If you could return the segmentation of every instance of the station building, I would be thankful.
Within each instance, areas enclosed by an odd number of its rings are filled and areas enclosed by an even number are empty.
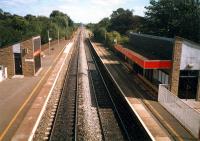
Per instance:
[[[200,100],[200,45],[191,41],[178,37],[173,38],[169,38],[154,36],[143,34],[134,33],[130,33],[130,45],[126,46],[126,48],[120,45],[115,45],[115,48],[120,56],[122,56],[132,69],[140,76],[144,78],[154,86],[158,88],[159,84],[166,84],[170,87],[168,88],[172,93],[180,98],[187,99],[193,99]]]
[[[34,37],[25,41],[20,42],[13,45],[0,48],[0,80],[1,80],[8,77],[9,78],[11,78],[16,75],[29,76],[34,76],[38,71],[41,67],[41,40],[40,36],[36,36],[38,37]]]

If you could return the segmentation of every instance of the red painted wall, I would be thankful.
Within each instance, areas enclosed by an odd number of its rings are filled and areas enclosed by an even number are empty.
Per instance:
[[[129,49],[125,48],[120,45],[116,45],[115,48],[117,50],[123,54],[131,60],[137,64],[141,67],[145,69],[170,69],[172,65],[172,64],[171,60],[149,60],[141,55]]]

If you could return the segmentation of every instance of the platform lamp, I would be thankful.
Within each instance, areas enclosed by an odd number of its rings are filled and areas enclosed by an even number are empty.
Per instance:
[[[58,47],[59,45],[59,28],[58,30]]]
[[[106,42],[106,37],[107,39],[106,33],[107,35],[106,29],[104,34],[105,44]]]
[[[117,39],[115,37],[114,42],[116,45],[117,43]]]
[[[49,48],[48,46],[49,52],[49,56],[50,54],[50,40],[51,42],[52,38],[50,38],[49,34],[49,30],[47,31],[48,37],[48,42]]]

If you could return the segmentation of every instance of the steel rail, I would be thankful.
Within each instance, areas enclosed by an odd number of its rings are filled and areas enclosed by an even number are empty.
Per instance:
[[[124,132],[125,132],[126,136],[129,141],[131,141],[131,137],[130,139],[129,134],[123,122],[123,120],[122,120],[117,108],[117,106],[116,106],[114,101],[112,97],[108,87],[107,88],[107,84],[106,84],[101,72],[96,61],[96,58],[98,57],[94,56],[94,52],[93,51],[95,50],[92,51],[91,47],[89,47],[89,49],[91,53],[91,55],[92,57],[98,72],[99,72],[101,78],[103,82],[108,93],[114,107],[115,111],[116,112],[119,119]],[[89,46],[93,46],[90,44],[89,44]]]
[[[54,135],[55,134],[52,134],[54,131],[56,127],[56,119],[58,118],[59,114],[59,107],[61,107],[63,95],[65,94],[65,89],[68,83],[67,84],[69,77],[70,79],[69,73],[70,75],[70,68],[72,64],[73,59],[77,59],[72,57],[74,56],[72,55],[75,55],[77,53],[78,49],[78,47],[77,47],[79,43],[80,33],[79,34],[75,42],[77,44],[74,44],[75,49],[74,47],[73,52],[71,55],[71,58],[70,58],[68,67],[66,72],[64,81],[61,94],[59,97],[58,107],[57,105],[56,109],[56,113],[55,116],[53,120],[53,124],[52,127],[50,131],[49,139],[50,141],[54,140],[52,139]],[[75,101],[75,119],[74,128],[75,126],[74,133],[74,140],[78,139],[77,138],[76,135],[77,137],[76,133],[77,129],[76,130],[77,126],[76,128],[77,119],[77,115],[78,115],[76,111],[77,109],[77,105],[78,103],[76,102],[77,100],[77,90],[78,86],[77,83],[78,85],[77,79],[78,81],[78,76],[77,77],[76,76],[76,90]],[[78,72],[77,73],[77,74],[78,75]],[[78,59],[77,60],[78,62]],[[78,66],[78,63],[77,64]],[[78,71],[78,68],[77,70]]]

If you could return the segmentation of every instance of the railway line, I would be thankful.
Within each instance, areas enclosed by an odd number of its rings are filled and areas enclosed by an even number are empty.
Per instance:
[[[101,73],[105,83],[108,88],[109,86],[110,97],[112,100],[114,104],[115,109],[118,116],[118,120],[120,124],[121,128],[123,128],[125,132],[127,141],[128,140],[147,140],[145,141],[151,140],[149,136],[140,123],[137,118],[132,111],[128,104],[124,98],[121,94],[120,91],[113,81],[112,79],[107,72],[99,57],[92,46],[89,40],[88,39],[88,43],[90,46],[91,51],[94,56],[97,63],[99,67],[98,67]]]
[[[84,32],[81,30],[75,42],[72,56],[69,63],[64,82],[62,92],[60,96],[58,104],[55,111],[55,115],[53,120],[53,124],[50,130],[48,140],[52,141],[59,140],[82,140],[85,138],[83,134],[89,132],[93,132],[93,126],[90,130],[86,127],[82,130],[80,125],[86,124],[80,122],[93,119],[86,117],[82,111],[90,109],[86,105],[87,109],[79,109],[84,108],[81,104],[79,97],[84,97],[79,90],[80,88],[80,80],[83,78],[78,78],[82,75],[87,76],[89,81],[90,97],[92,98],[87,97],[87,100],[91,100],[92,105],[96,110],[98,122],[92,124],[99,124],[100,135],[95,135],[100,137],[99,141],[100,140],[121,140],[119,141],[126,140],[147,140],[145,141],[151,140],[147,133],[135,116],[126,102],[113,82],[112,78],[108,75],[104,67],[96,53],[92,47],[88,39],[84,37]],[[87,66],[88,74],[82,74],[79,70],[79,64],[83,62],[80,61],[79,53],[81,46],[85,50]],[[81,118],[87,118],[89,119],[79,119]],[[80,43],[83,42],[83,44]]]
[[[77,101],[78,95],[77,97],[78,91],[78,74],[78,48],[80,44],[80,33],[76,42],[77,42],[74,46],[73,54],[71,60],[70,58],[69,66],[66,76],[59,102],[54,120],[53,125],[49,139],[50,141],[61,140],[76,140],[77,118],[77,111],[78,99]]]
[[[114,104],[111,98],[110,99],[110,94],[109,89],[106,85],[99,69],[95,60],[94,56],[90,53],[90,49],[88,48],[88,44],[86,41],[85,46],[86,53],[88,64],[89,75],[90,83],[92,88],[92,92],[94,96],[95,102],[96,103],[99,120],[100,125],[101,129],[102,137],[103,140],[130,140],[127,135],[126,132],[127,132],[124,127],[124,130],[120,127],[116,117],[120,115],[114,114],[118,111],[114,108]],[[117,118],[120,119],[120,117]]]
[[[113,67],[118,75],[124,79],[125,79],[129,82],[128,83],[132,84],[131,86],[127,86],[132,90],[134,98],[135,97],[138,98],[138,101],[141,102],[144,107],[156,118],[157,122],[159,122],[163,127],[166,131],[171,140],[184,140],[183,138],[188,138],[191,140],[195,140],[197,139],[193,139],[192,135],[186,130],[185,134],[182,138],[177,132],[177,131],[172,128],[167,122],[163,121],[163,117],[159,114],[157,110],[163,111],[165,110],[161,107],[154,101],[157,101],[157,96],[153,93],[155,93],[153,89],[151,88],[141,80],[140,80],[136,74],[127,74],[128,76],[134,78],[132,79],[127,79],[127,76],[124,75],[124,72],[126,72],[126,69],[123,73],[123,67],[119,71],[118,68],[120,68],[115,65],[113,65]],[[105,54],[105,52],[100,49],[98,49],[98,52],[102,55],[104,59],[112,60],[116,60],[113,58],[112,59],[112,55]],[[181,125],[179,125],[179,128],[183,128],[183,130],[185,130],[185,128]],[[173,119],[174,117],[170,115],[170,118]],[[123,91],[128,92],[127,89],[127,88]],[[129,96],[129,94],[125,94],[127,95],[128,98]],[[130,75],[135,75],[137,76],[132,76]],[[124,65],[122,65],[120,64],[122,67]],[[189,137],[184,137],[187,136]],[[109,67],[108,65],[107,67]],[[159,106],[159,108],[157,107]],[[131,95],[130,96],[131,98]]]

